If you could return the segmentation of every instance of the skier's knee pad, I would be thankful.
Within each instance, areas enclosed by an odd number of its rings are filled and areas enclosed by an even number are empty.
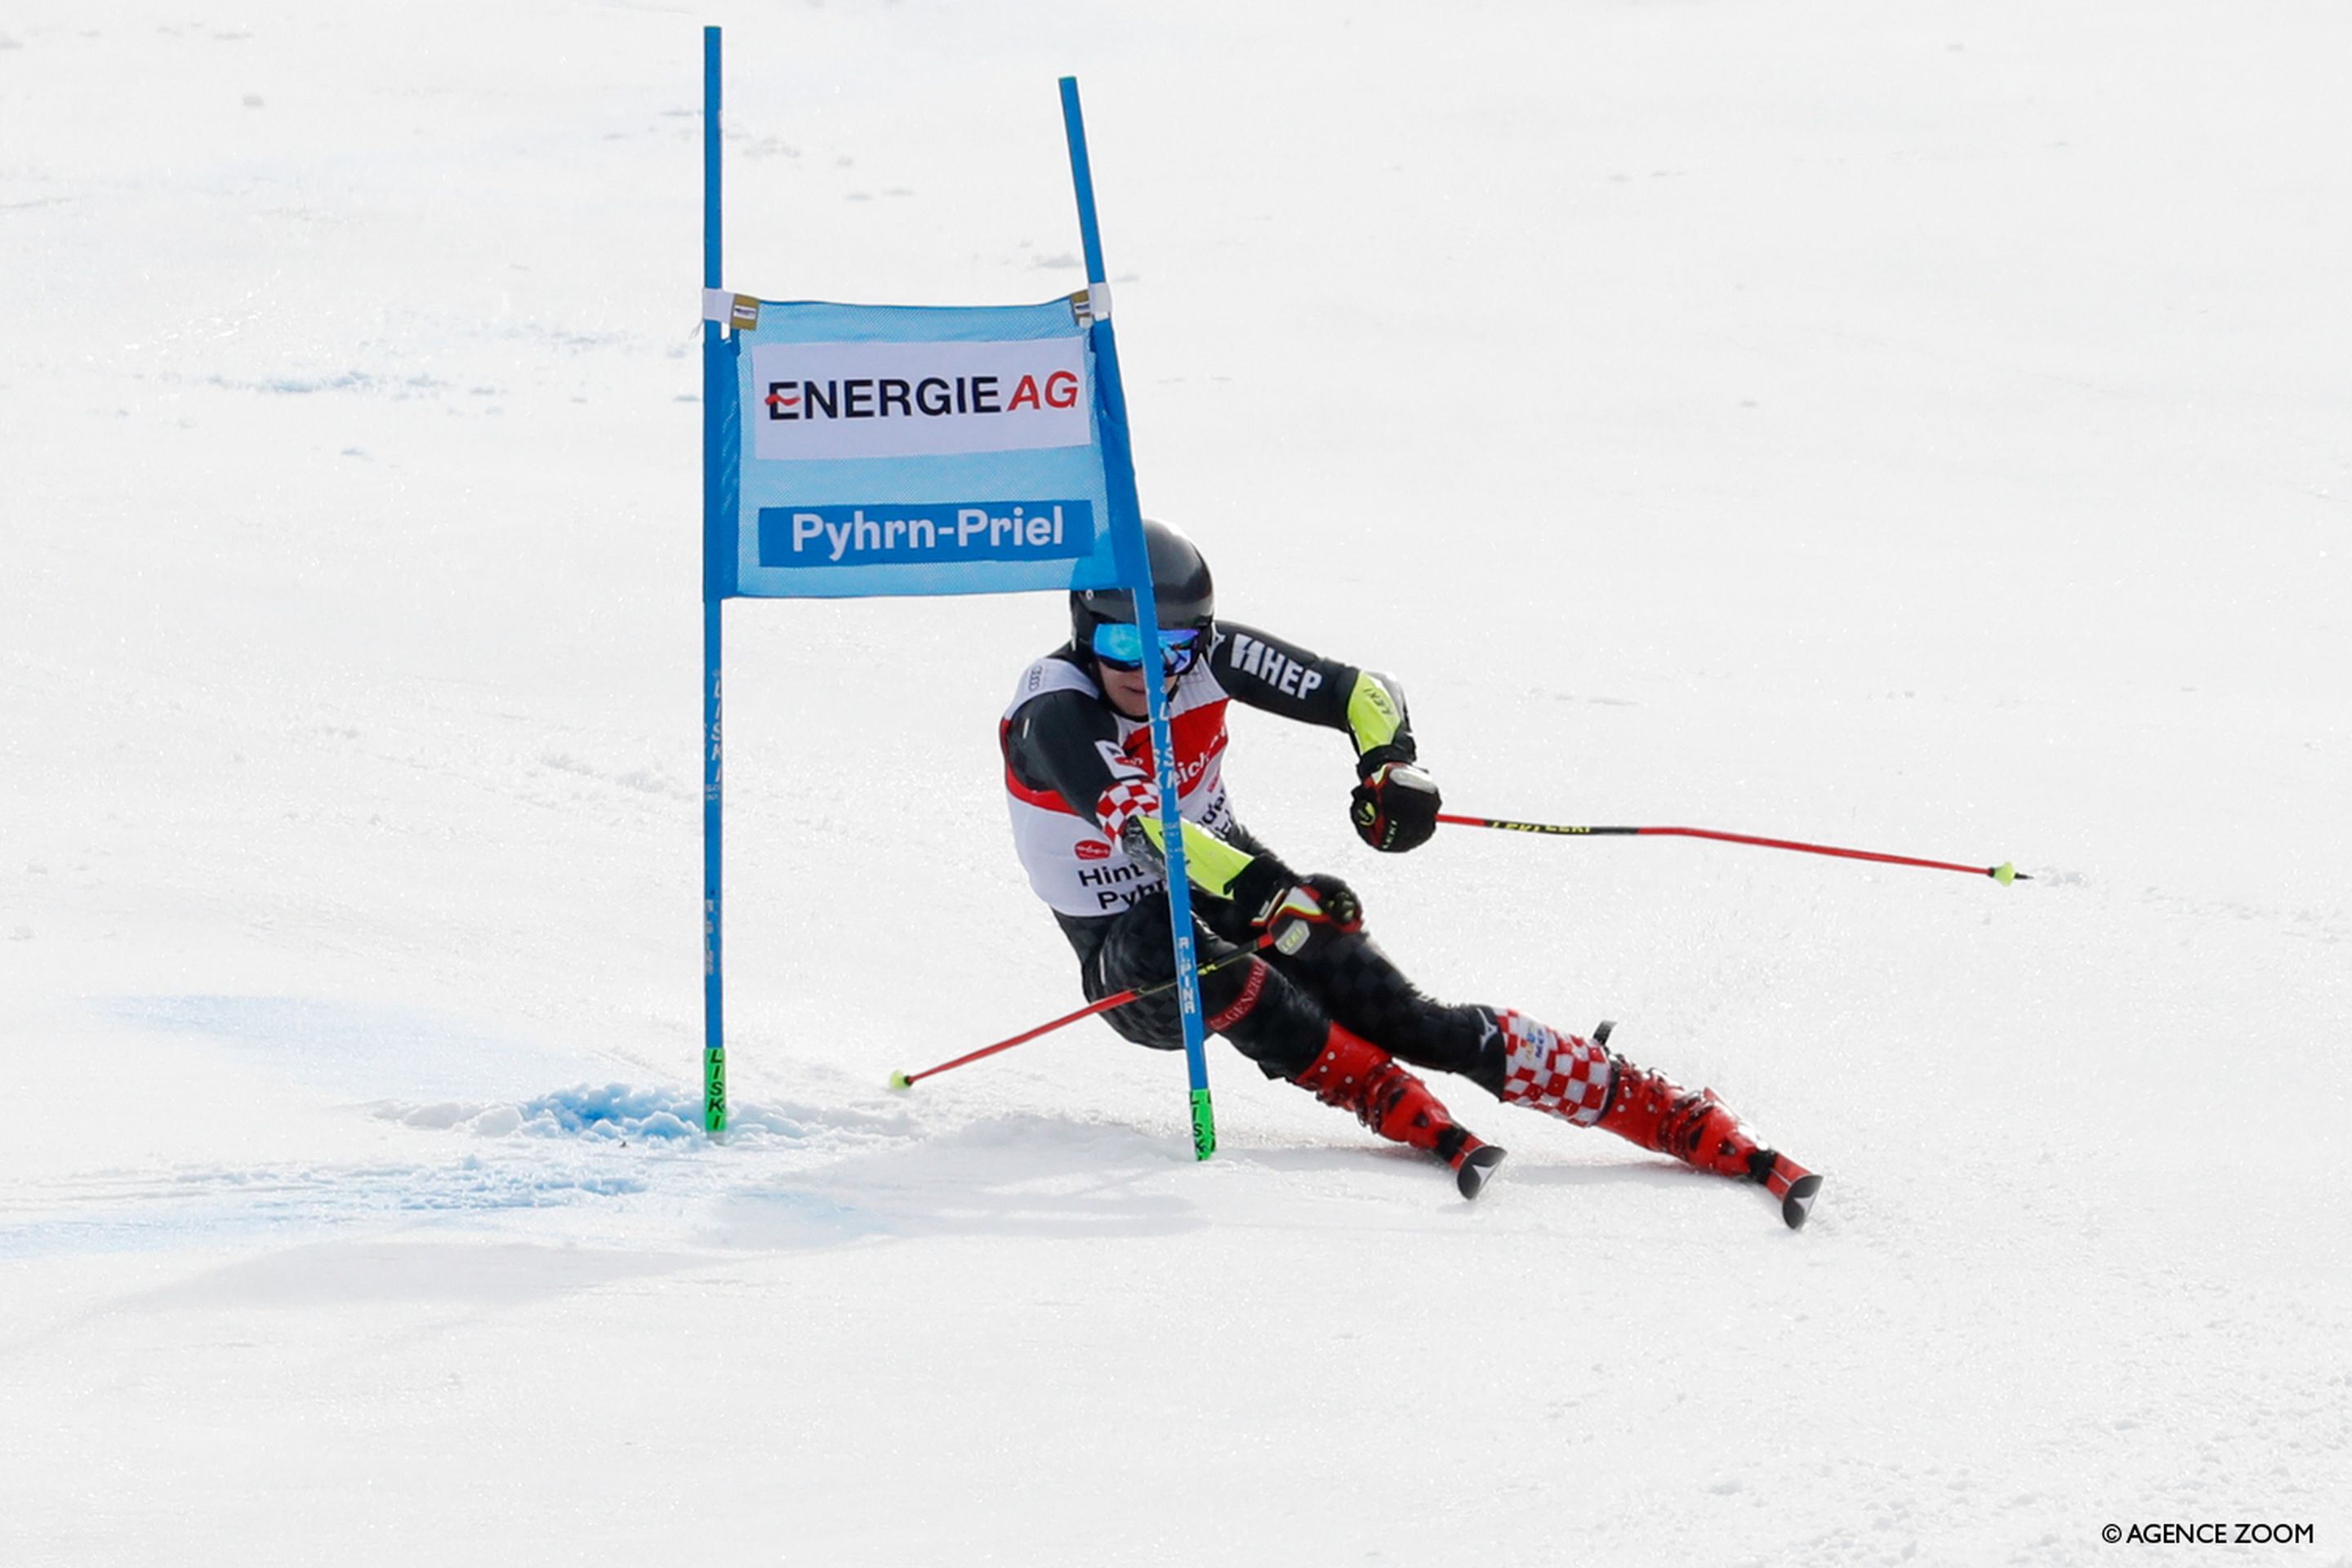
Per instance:
[[[1175,974],[1168,908],[1164,900],[1150,897],[1110,919],[1108,931],[1085,968],[1085,990],[1090,1001],[1131,989],[1146,989],[1171,982]],[[1158,1049],[1179,1049],[1183,1044],[1179,1000],[1172,990],[1139,998],[1110,1010],[1102,1016],[1118,1034],[1134,1043]]]
[[[1087,965],[1086,988],[1091,1000],[1125,989],[1145,987],[1172,979],[1174,972],[1169,917],[1164,900],[1148,898],[1108,920],[1106,934]]]

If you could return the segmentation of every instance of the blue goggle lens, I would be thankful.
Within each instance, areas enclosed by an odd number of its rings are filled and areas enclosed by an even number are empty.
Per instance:
[[[1143,644],[1139,627],[1129,623],[1101,623],[1093,629],[1092,648],[1097,658],[1106,664],[1124,669],[1140,668],[1143,662]],[[1159,629],[1158,637],[1163,668],[1169,673],[1179,673],[1190,668],[1198,653],[1200,633],[1197,628]]]

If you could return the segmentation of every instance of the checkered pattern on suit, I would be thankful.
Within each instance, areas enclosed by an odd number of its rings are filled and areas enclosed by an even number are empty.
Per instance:
[[[1581,1037],[1559,1036],[1541,1023],[1510,1010],[1498,1010],[1494,1017],[1505,1039],[1507,1064],[1502,1097],[1507,1102],[1525,1104],[1575,1123],[1590,1125],[1599,1121],[1606,1104],[1612,1075],[1612,1060],[1604,1048]]]
[[[1104,792],[1096,806],[1096,818],[1102,825],[1106,837],[1118,843],[1129,821],[1156,815],[1160,809],[1156,785],[1145,780],[1129,778],[1118,780]]]

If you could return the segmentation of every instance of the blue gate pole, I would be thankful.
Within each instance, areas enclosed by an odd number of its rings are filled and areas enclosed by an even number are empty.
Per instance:
[[[708,1135],[722,1136],[727,1127],[727,1087],[723,1029],[721,942],[722,791],[721,717],[721,547],[731,543],[733,530],[722,521],[722,407],[731,406],[732,375],[721,345],[721,323],[706,318],[703,327],[703,617],[704,884],[703,914],[706,1021],[703,1082],[703,1120]],[[704,28],[704,289],[718,289],[721,284],[720,110],[720,28],[713,25]]]
[[[1157,607],[1141,521],[1090,172],[1076,78],[1065,76],[1059,83],[1089,285],[1092,347],[1096,357],[1108,504],[1115,552],[1131,572],[1139,629],[1143,633],[1149,721],[1156,765],[1181,1016],[1190,1084],[1195,1158],[1206,1161],[1215,1150],[1214,1122],[1208,1083],[1194,947],[1192,903],[1179,811],[1179,781],[1162,680],[1157,678]]]

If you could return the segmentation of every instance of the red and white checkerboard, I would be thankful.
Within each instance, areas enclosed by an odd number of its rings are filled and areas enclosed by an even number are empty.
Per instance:
[[[1499,1010],[1495,1016],[1507,1046],[1507,1070],[1502,1097],[1507,1102],[1524,1104],[1579,1124],[1591,1125],[1600,1120],[1606,1103],[1612,1076],[1612,1058],[1602,1046],[1580,1037],[1558,1035],[1544,1024],[1510,1010]]]
[[[1097,804],[1096,816],[1108,839],[1115,843],[1118,841],[1127,824],[1137,817],[1155,816],[1159,810],[1159,798],[1156,786],[1144,779],[1127,778],[1116,781],[1102,795]]]

